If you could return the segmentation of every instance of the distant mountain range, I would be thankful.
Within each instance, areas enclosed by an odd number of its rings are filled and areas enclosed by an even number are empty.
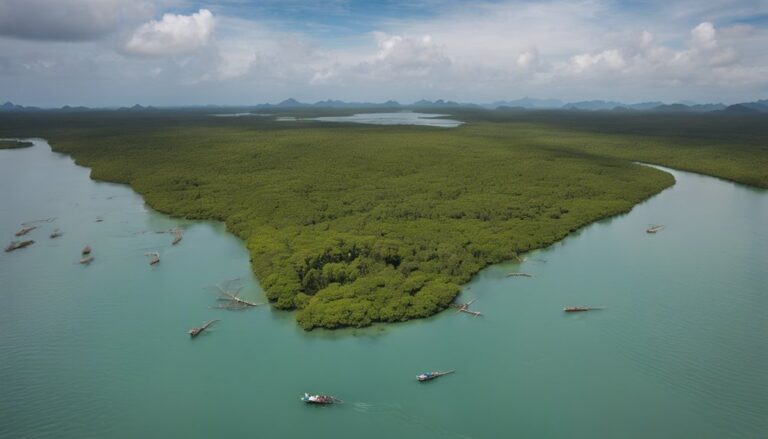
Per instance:
[[[440,100],[433,101],[420,100],[410,104],[403,104],[392,100],[381,103],[363,102],[347,102],[339,100],[326,100],[313,103],[304,103],[292,98],[287,99],[277,104],[268,103],[249,106],[220,106],[216,105],[181,107],[175,108],[206,108],[225,109],[229,108],[266,109],[315,108],[379,108],[402,109],[477,108],[523,111],[534,110],[610,111],[615,112],[632,112],[636,111],[677,113],[684,112],[721,112],[738,114],[761,113],[768,113],[768,100],[740,103],[728,106],[721,103],[698,104],[688,101],[669,104],[658,101],[653,101],[630,104],[614,101],[594,100],[565,103],[557,99],[542,99],[525,97],[517,100],[501,101],[485,104],[463,103]],[[43,108],[18,105],[10,102],[0,105],[0,112],[25,111],[43,111]],[[137,104],[131,107],[122,107],[112,110],[123,111],[148,111],[158,109],[151,106],[142,106]],[[103,108],[76,107],[64,106],[57,110],[74,112],[98,110]]]

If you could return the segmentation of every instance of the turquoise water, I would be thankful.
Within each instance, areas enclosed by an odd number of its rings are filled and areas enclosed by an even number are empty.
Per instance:
[[[548,249],[528,255],[527,263],[490,266],[466,286],[460,300],[478,299],[472,306],[485,314],[478,318],[449,312],[421,321],[358,330],[302,332],[290,314],[264,307],[243,311],[213,310],[215,295],[203,287],[239,276],[245,298],[264,300],[260,288],[250,273],[246,248],[218,224],[178,221],[146,209],[140,197],[124,186],[89,181],[88,172],[38,140],[34,148],[0,151],[0,237],[10,242],[23,221],[57,217],[29,234],[35,245],[0,257],[0,437],[102,438],[172,437],[459,438],[542,437],[555,438],[646,437],[764,438],[768,423],[768,193],[703,176],[673,171],[678,184],[634,208],[629,214],[592,225]],[[346,402],[332,407],[307,407],[298,400],[304,391],[333,394]],[[209,332],[191,341],[185,331],[211,317],[223,319]],[[457,368],[456,373],[425,384],[415,382],[418,372]],[[569,316],[560,310],[567,305],[604,306],[605,310]],[[88,267],[77,264],[81,247],[91,245],[96,260]],[[185,230],[183,242],[173,247],[167,230],[180,225]],[[157,250],[163,260],[153,269],[144,253]],[[533,278],[505,278],[506,273],[519,270],[533,274]],[[667,227],[653,236],[644,231],[653,222]],[[47,237],[55,227],[65,234],[55,241]]]

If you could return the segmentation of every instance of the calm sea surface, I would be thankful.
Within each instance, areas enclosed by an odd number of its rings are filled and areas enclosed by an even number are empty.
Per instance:
[[[551,248],[530,254],[524,264],[502,264],[485,269],[466,286],[460,300],[476,300],[472,307],[484,313],[479,319],[449,311],[427,320],[360,330],[302,332],[290,314],[263,307],[239,312],[210,309],[216,296],[203,287],[240,277],[244,297],[263,301],[262,291],[250,272],[246,247],[219,224],[176,220],[149,210],[129,187],[90,181],[88,169],[75,166],[69,157],[52,153],[46,143],[38,140],[32,149],[0,150],[0,235],[4,247],[23,222],[50,218],[27,236],[36,244],[11,253],[0,253],[0,438],[210,438],[215,437],[312,438],[752,438],[765,437],[768,424],[768,192],[675,170],[676,185],[619,217],[591,225]],[[337,395],[345,404],[327,407],[307,407],[298,400],[304,391]],[[423,385],[414,381],[418,372],[455,368],[458,372]],[[211,317],[223,319],[210,331],[191,341],[185,331]],[[603,306],[603,310],[567,316],[560,310],[567,305]],[[78,264],[80,249],[91,244],[95,259],[89,267]],[[184,227],[184,241],[172,247],[169,229]],[[151,268],[145,252],[158,251],[163,261]],[[653,236],[645,233],[647,225],[662,222],[667,227]],[[513,271],[531,272],[533,278],[506,278]],[[56,227],[65,234],[56,240],[47,237]]]

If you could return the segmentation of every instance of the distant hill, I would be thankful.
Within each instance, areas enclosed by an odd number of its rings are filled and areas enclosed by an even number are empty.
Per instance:
[[[557,99],[547,99],[526,97],[514,100],[501,100],[483,104],[467,103],[440,99],[432,101],[423,99],[410,104],[404,104],[391,100],[382,103],[368,102],[351,102],[329,99],[310,103],[302,102],[294,98],[289,98],[275,104],[269,103],[233,106],[229,105],[209,105],[173,106],[162,108],[186,109],[201,108],[220,109],[233,108],[254,110],[261,109],[324,108],[355,109],[375,108],[398,109],[482,108],[508,111],[551,110],[603,111],[620,112],[695,112],[699,113],[720,111],[731,113],[768,113],[768,99],[739,103],[728,106],[721,103],[698,104],[688,101],[682,101],[670,104],[659,101],[649,101],[630,104],[615,101],[597,100],[581,101],[565,103]],[[136,112],[157,110],[156,107],[137,104],[131,107],[105,108],[66,105],[57,110],[71,112],[78,112],[98,110],[111,110]],[[38,111],[43,109],[36,107],[19,105],[12,102],[6,102],[0,106],[0,112],[31,111]]]
[[[736,104],[727,107],[721,111],[725,113],[738,114],[758,114],[764,112],[759,109],[745,104]]]
[[[0,106],[0,111],[4,112],[7,111],[35,111],[40,110],[40,108],[31,106],[27,107],[20,105],[15,104],[9,101],[8,101],[1,105]]]
[[[754,110],[757,112],[764,113],[768,112],[768,100],[757,100],[759,101],[738,104],[735,106],[738,106]]]
[[[551,108],[553,109],[562,107],[564,103],[560,100],[556,99],[542,99],[525,97],[520,99],[507,101],[497,101],[487,106],[494,108],[502,107],[511,108],[547,109]]]
[[[591,101],[585,101],[575,102],[566,104],[561,108],[571,110],[584,110],[588,111],[605,110],[612,110],[618,107],[626,107],[626,105],[622,103],[614,101],[593,100]]]

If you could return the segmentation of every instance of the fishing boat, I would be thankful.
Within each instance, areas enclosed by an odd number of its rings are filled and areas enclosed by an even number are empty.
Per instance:
[[[342,402],[336,398],[332,396],[326,395],[311,395],[307,393],[304,393],[304,396],[300,398],[301,401],[310,404],[324,405],[328,405]]]
[[[160,261],[160,256],[158,252],[150,252],[152,253],[148,253],[144,254],[151,257],[149,264],[153,266],[154,265],[158,264]]]
[[[36,226],[31,226],[29,227],[25,227],[21,229],[15,233],[15,236],[19,237],[27,234],[37,228]]]
[[[22,248],[26,247],[34,243],[34,240],[28,240],[24,241],[14,241],[9,244],[5,249],[5,252],[9,252]]]
[[[432,380],[444,375],[450,374],[455,372],[455,370],[452,370],[448,371],[436,371],[423,373],[417,376],[417,380],[420,382],[424,382]]]
[[[59,229],[55,229],[50,235],[49,237],[52,239],[58,238],[59,237],[63,235],[63,233],[61,233]]]
[[[600,310],[604,308],[598,307],[590,307],[574,306],[572,307],[566,307],[562,310],[567,313],[580,312],[584,312],[594,310]]]
[[[87,265],[91,263],[94,259],[94,257],[90,255],[88,255],[84,257],[79,261],[80,264]]]
[[[646,233],[651,234],[655,233],[664,228],[664,226],[662,225],[651,225],[646,231]]]
[[[181,241],[183,237],[182,233],[180,229],[176,229],[174,232],[174,237],[172,241],[172,245],[176,245],[177,244]]]
[[[212,320],[204,322],[201,327],[194,327],[188,331],[188,335],[189,334],[191,338],[193,338],[199,335],[214,323],[220,320],[216,319],[216,320]]]
[[[92,252],[92,248],[91,247],[87,245],[82,249],[81,254],[84,256],[88,255]]]

